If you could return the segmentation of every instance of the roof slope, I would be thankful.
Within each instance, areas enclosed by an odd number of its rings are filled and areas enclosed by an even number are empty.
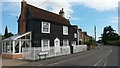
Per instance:
[[[5,39],[2,41],[8,41],[13,40],[17,40],[17,39],[27,35],[31,33],[32,32],[27,32],[23,34],[18,34]]]
[[[61,24],[68,25],[69,27],[70,24],[68,20],[59,15],[45,10],[35,7],[31,5],[27,4],[27,7],[30,11],[33,17],[33,18],[45,20],[50,21],[56,22]]]

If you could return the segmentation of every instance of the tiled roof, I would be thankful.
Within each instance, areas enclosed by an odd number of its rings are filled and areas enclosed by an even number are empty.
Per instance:
[[[76,25],[72,25],[72,26],[74,30],[78,30],[78,26]]]
[[[68,20],[59,15],[45,10],[35,7],[31,5],[27,4],[27,7],[30,11],[33,17],[33,18],[45,20],[50,21],[61,24],[65,25],[70,26],[70,24]]]

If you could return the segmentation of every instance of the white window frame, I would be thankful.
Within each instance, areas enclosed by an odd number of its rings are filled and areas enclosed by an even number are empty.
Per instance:
[[[11,49],[12,44],[11,46],[11,41],[6,41],[7,45],[6,44],[6,49],[7,53],[11,53],[12,52]]]
[[[50,40],[48,39],[42,39],[41,41],[41,45],[42,51],[46,51],[50,50]],[[47,40],[48,46],[46,47],[44,47],[43,41],[46,40]]]
[[[50,33],[50,23],[48,22],[43,22],[42,20],[42,31],[41,29],[42,33]],[[44,23],[48,23],[48,32],[43,31],[44,29],[43,28],[44,26],[43,25]]]
[[[74,33],[74,38],[77,38],[77,33]]]
[[[76,45],[76,41],[72,41],[72,44],[75,45]]]
[[[63,46],[69,46],[69,40],[63,40],[63,42]],[[67,41],[67,43],[64,42]],[[66,45],[64,45],[64,44],[68,44]]]
[[[68,35],[68,26],[63,26],[63,35]]]

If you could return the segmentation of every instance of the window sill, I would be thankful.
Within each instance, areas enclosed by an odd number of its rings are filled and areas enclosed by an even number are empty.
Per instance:
[[[63,33],[63,35],[68,35],[68,33]]]

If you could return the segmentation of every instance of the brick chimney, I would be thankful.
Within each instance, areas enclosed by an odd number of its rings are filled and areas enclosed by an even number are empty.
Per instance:
[[[26,14],[27,8],[27,4],[25,0],[23,0],[21,3],[21,16],[20,21],[18,25],[19,26],[18,29],[18,33],[25,33],[26,31]]]
[[[64,14],[63,7],[61,11],[60,9],[59,15],[63,17],[64,17]]]

